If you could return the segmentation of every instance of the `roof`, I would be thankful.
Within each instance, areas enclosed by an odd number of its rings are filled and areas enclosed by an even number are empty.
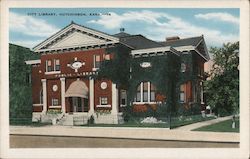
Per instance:
[[[47,49],[47,46],[54,43],[56,41],[65,35],[69,34],[67,33],[74,30],[79,30],[83,32],[84,35],[86,33],[94,37],[101,37],[103,39],[110,41],[114,43],[118,42],[119,40],[118,38],[109,34],[90,28],[77,24],[73,22],[71,22],[71,23],[51,36],[34,47],[33,50],[36,52],[40,52],[48,50],[52,50],[51,49]]]
[[[140,35],[133,35],[122,37],[120,37],[120,42],[125,44],[135,49],[144,49],[151,48],[162,47],[163,45],[159,43],[146,38],[146,37],[143,36],[139,34]]]
[[[170,46],[176,48],[178,50],[177,48],[179,47],[188,46],[186,47],[190,46],[195,48],[195,50],[199,52],[201,56],[202,56],[208,61],[210,59],[205,42],[203,35],[201,36],[200,36],[188,38],[181,39],[168,41],[160,42],[159,43],[165,46]]]
[[[113,36],[120,38],[128,36],[132,36],[130,34],[123,32],[119,32],[121,33],[114,34]]]
[[[196,37],[193,37],[189,38],[181,39],[170,41],[158,42],[161,44],[165,46],[179,47],[182,46],[191,46],[189,45],[193,46],[197,46],[203,37],[204,36],[200,36]]]

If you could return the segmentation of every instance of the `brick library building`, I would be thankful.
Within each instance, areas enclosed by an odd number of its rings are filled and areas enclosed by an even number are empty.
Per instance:
[[[205,79],[204,74],[204,63],[208,61],[209,57],[206,45],[203,36],[192,37],[183,39],[176,37],[171,37],[164,39],[160,42],[151,40],[142,35],[133,35],[125,33],[124,29],[120,29],[119,33],[112,35],[93,29],[72,22],[72,23],[62,29],[33,48],[34,52],[41,55],[39,59],[26,61],[26,64],[31,65],[32,69],[31,82],[32,80],[32,90],[33,112],[32,121],[50,122],[56,118],[56,123],[63,125],[79,125],[86,124],[90,117],[94,118],[95,123],[110,124],[116,124],[123,123],[123,108],[129,106],[127,99],[128,94],[126,89],[118,87],[111,79],[105,78],[92,78],[92,76],[97,76],[103,61],[110,61],[116,58],[115,52],[107,52],[107,48],[116,47],[118,44],[129,49],[129,57],[133,60],[150,57],[157,57],[172,54],[177,57],[186,57],[181,61],[180,72],[187,75],[192,74],[192,80],[188,79],[179,85],[179,91],[177,95],[179,102],[184,105],[195,102],[204,105],[204,100],[203,83]],[[133,80],[138,81],[135,90],[133,105],[152,104],[159,102],[157,90],[154,83],[148,78],[146,79],[136,78]],[[144,68],[153,67],[150,62],[140,62],[140,67]]]

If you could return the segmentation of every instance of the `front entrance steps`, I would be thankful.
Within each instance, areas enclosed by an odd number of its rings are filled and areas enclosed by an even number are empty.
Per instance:
[[[90,114],[86,112],[82,112],[80,113],[74,113],[70,114],[66,113],[56,114],[45,114],[41,113],[39,114],[39,118],[38,120],[43,123],[51,123],[54,125],[63,125],[68,126],[81,125],[87,125],[89,120],[92,115],[94,119],[94,124],[120,124],[124,123],[123,116],[122,118],[122,113],[112,114],[113,113],[108,114],[104,114],[96,113]],[[37,113],[36,116],[32,116],[38,118],[38,117]]]

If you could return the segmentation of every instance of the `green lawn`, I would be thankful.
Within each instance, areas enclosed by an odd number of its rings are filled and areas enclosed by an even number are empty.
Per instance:
[[[240,124],[239,120],[236,120],[236,128],[234,129],[230,126],[232,126],[232,120],[228,120],[221,122],[207,126],[202,127],[192,130],[193,131],[205,131],[220,132],[239,132],[239,122]]]
[[[154,128],[169,128],[169,121],[166,119],[162,121],[168,121],[165,123],[149,124],[145,123],[141,123],[140,124],[139,119],[131,119],[130,121],[126,122],[123,124],[91,124],[83,125],[81,126],[92,127],[137,127]],[[171,129],[178,127],[195,123],[208,120],[214,119],[214,117],[206,117],[204,118],[200,115],[192,115],[194,116],[189,116],[181,118],[181,119],[177,117],[172,117],[171,120]]]

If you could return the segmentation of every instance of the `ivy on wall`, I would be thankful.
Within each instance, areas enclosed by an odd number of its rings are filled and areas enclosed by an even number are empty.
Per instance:
[[[10,89],[9,95],[10,99],[9,100],[10,107],[9,111],[10,115],[10,119],[11,123],[13,122],[17,123],[18,122],[22,122],[22,120],[30,120],[31,122],[32,112],[32,93],[30,77],[31,73],[31,68],[30,66],[25,64],[25,61],[28,60],[35,59],[39,59],[39,55],[35,54],[34,53],[30,51],[30,49],[12,44],[9,44],[9,91]]]

